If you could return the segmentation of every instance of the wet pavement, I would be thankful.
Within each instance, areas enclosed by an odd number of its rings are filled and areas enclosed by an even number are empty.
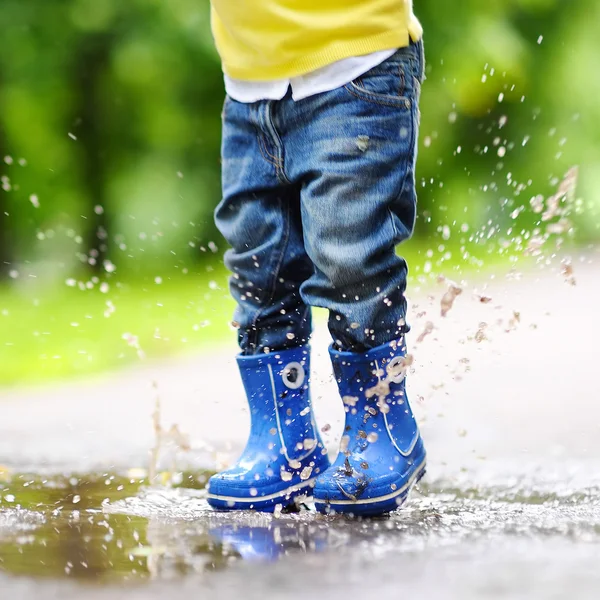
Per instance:
[[[317,515],[308,503],[299,513],[274,516],[249,513],[223,514],[209,510],[201,490],[210,471],[231,460],[244,440],[247,418],[239,383],[232,380],[233,359],[228,352],[149,365],[92,381],[75,382],[51,388],[0,391],[0,588],[6,598],[194,598],[299,598],[311,593],[332,598],[391,596],[413,593],[435,598],[597,598],[600,585],[600,420],[594,344],[600,332],[596,309],[600,295],[600,267],[584,257],[574,263],[577,286],[567,285],[552,271],[468,285],[446,318],[439,317],[439,303],[446,284],[415,292],[412,323],[415,370],[408,387],[430,452],[428,475],[404,509],[386,518],[362,521]],[[315,342],[315,401],[319,425],[331,424],[325,441],[335,449],[342,417],[325,358],[326,335],[319,329]],[[160,399],[161,442],[156,462],[149,451],[157,444],[151,418],[157,395]],[[436,328],[419,344],[414,343],[430,319]],[[492,298],[482,303],[475,293]]]
[[[95,477],[56,477],[47,479],[17,476],[1,491],[14,497],[14,508],[4,509],[0,521],[0,585],[15,598],[38,596],[68,598],[153,598],[168,592],[170,597],[181,598],[190,593],[219,593],[219,597],[259,597],[296,598],[311,590],[335,598],[361,594],[386,596],[396,590],[426,593],[433,597],[490,598],[511,597],[560,598],[570,588],[577,598],[597,597],[600,538],[600,486],[574,490],[565,484],[535,488],[530,481],[489,488],[453,487],[448,483],[422,485],[406,508],[386,518],[362,521],[316,515],[309,504],[296,514],[275,516],[252,513],[222,514],[210,510],[200,489],[152,489],[132,478],[100,474]]]

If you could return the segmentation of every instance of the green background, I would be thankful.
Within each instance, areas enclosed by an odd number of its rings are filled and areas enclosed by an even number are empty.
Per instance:
[[[228,326],[231,308],[222,260],[224,244],[213,226],[212,212],[219,199],[220,115],[224,92],[219,62],[210,36],[209,7],[205,0],[1,0],[0,11],[0,384],[33,383],[63,376],[81,375],[141,360],[209,346],[234,337]],[[414,7],[426,30],[427,80],[423,89],[421,139],[418,170],[419,216],[415,238],[400,250],[409,258],[412,276],[481,268],[502,261],[521,261],[522,245],[513,239],[532,230],[539,218],[528,209],[531,196],[551,194],[570,166],[579,165],[579,210],[566,244],[587,245],[597,240],[600,173],[600,72],[598,68],[600,4],[594,0],[464,0],[460,2],[417,0]]]

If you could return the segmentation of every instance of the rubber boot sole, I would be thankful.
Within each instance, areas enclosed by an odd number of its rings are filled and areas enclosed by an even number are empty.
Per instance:
[[[312,496],[312,490],[317,477],[315,477],[304,482],[289,487],[275,493],[263,496],[258,496],[241,497],[221,495],[208,493],[207,498],[209,505],[215,509],[221,511],[244,510],[253,510],[263,512],[273,512],[278,504],[285,508],[296,506],[296,500],[302,496]]]
[[[426,463],[423,461],[403,486],[391,493],[377,497],[353,500],[322,500],[315,497],[314,500],[315,506],[318,511],[325,514],[348,514],[356,516],[380,516],[396,510],[404,504],[414,486],[422,479],[426,472]]]

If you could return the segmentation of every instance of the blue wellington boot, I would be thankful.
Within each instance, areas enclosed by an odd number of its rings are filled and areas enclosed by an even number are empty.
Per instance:
[[[309,348],[306,346],[267,354],[236,357],[246,392],[251,414],[251,429],[248,442],[240,458],[232,468],[211,477],[208,484],[208,502],[214,508],[229,510],[250,509],[272,512],[277,504],[285,506],[293,505],[297,496],[311,495],[316,476],[330,466],[327,453],[317,430],[311,406],[309,388]]]
[[[339,454],[333,465],[317,479],[314,490],[315,507],[321,512],[351,513],[355,515],[374,516],[393,511],[405,501],[411,488],[425,473],[426,455],[417,424],[406,397],[404,380],[407,367],[405,342],[401,339],[360,354],[330,350],[335,375],[346,410],[345,426]]]

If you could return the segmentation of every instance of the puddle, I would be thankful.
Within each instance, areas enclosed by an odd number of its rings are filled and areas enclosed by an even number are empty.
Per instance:
[[[12,475],[0,483],[0,570],[13,574],[41,577],[66,577],[101,582],[138,580],[148,577],[147,542],[148,519],[134,515],[110,514],[104,510],[104,506],[139,493],[147,482],[143,479],[105,473],[103,474],[62,476]],[[187,474],[184,478],[188,485],[200,485],[195,477]]]
[[[532,487],[517,484],[484,488],[440,482],[423,484],[403,510],[386,518],[361,521],[315,514],[310,504],[298,513],[278,516],[250,512],[220,513],[210,510],[201,489],[207,475],[184,474],[181,484],[197,488],[149,488],[144,478],[107,474],[64,476],[15,475],[0,484],[0,570],[11,575],[25,575],[40,578],[66,578],[99,584],[142,583],[149,580],[174,580],[186,575],[218,571],[251,562],[282,562],[290,557],[326,555],[326,563],[343,557],[366,564],[375,557],[410,555],[430,549],[494,539],[566,539],[600,545],[600,487],[582,489]]]

